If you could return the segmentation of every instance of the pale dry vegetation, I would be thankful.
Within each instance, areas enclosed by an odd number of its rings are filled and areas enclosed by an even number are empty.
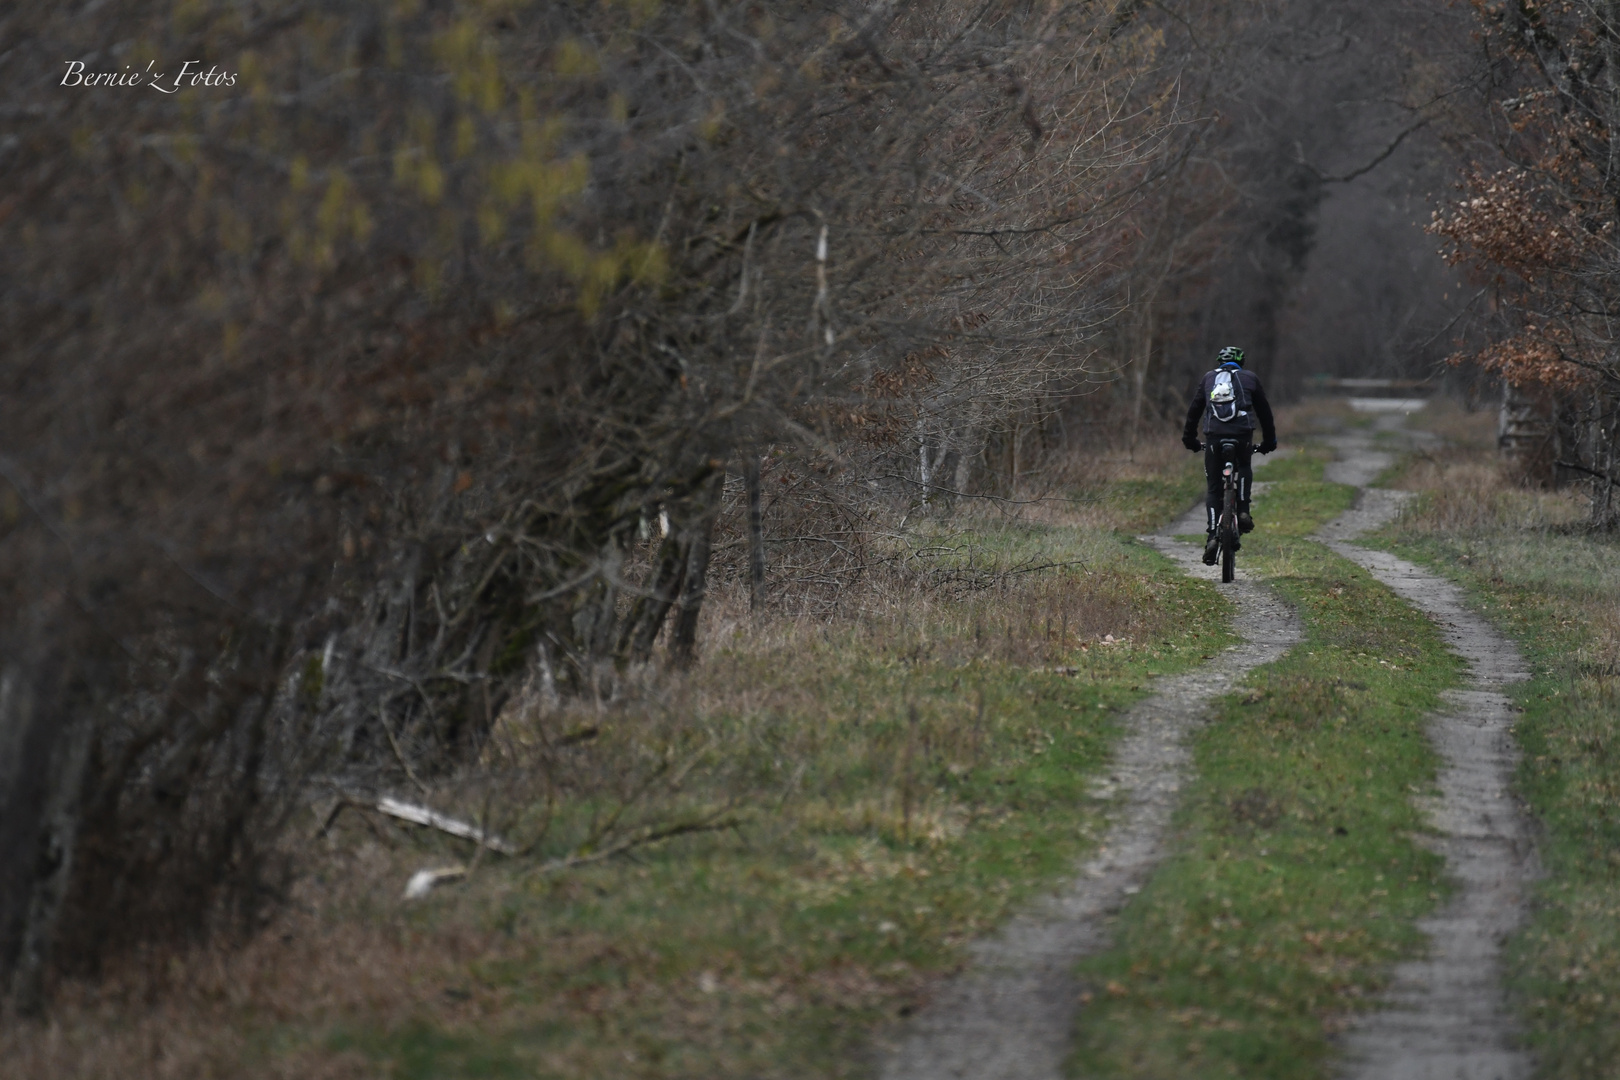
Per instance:
[[[1527,533],[1577,526],[1586,520],[1588,508],[1581,492],[1566,490],[1550,491],[1525,484],[1512,464],[1489,459],[1482,461],[1473,453],[1457,455],[1440,452],[1419,456],[1407,469],[1400,486],[1423,493],[1421,499],[1403,512],[1399,525],[1407,529],[1445,534],[1480,534],[1502,530]]]
[[[1488,405],[1472,407],[1450,395],[1440,394],[1431,398],[1425,408],[1409,421],[1409,426],[1436,436],[1448,450],[1457,455],[1472,454],[1482,459],[1496,459],[1499,410]]]
[[[1410,541],[1432,540],[1455,546],[1456,556],[1474,572],[1484,572],[1494,581],[1526,588],[1543,582],[1569,607],[1564,624],[1584,626],[1577,664],[1598,673],[1620,669],[1620,574],[1613,565],[1611,545],[1591,529],[1588,494],[1578,486],[1549,489],[1496,450],[1496,411],[1467,409],[1443,396],[1434,400],[1421,416],[1419,426],[1445,442],[1409,455],[1396,486],[1418,494],[1393,524],[1394,535]]]
[[[1588,516],[1587,500],[1579,489],[1549,489],[1527,478],[1514,463],[1495,452],[1496,412],[1489,410],[1467,411],[1448,398],[1436,398],[1421,416],[1421,426],[1444,440],[1440,445],[1415,451],[1405,465],[1397,485],[1421,496],[1404,510],[1397,524],[1402,530],[1440,535],[1483,535],[1496,532],[1533,533],[1578,527]]]

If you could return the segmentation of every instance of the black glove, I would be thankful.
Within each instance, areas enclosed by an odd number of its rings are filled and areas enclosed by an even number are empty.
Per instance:
[[[1190,451],[1197,452],[1203,449],[1203,445],[1194,436],[1184,436],[1183,440],[1183,445]]]
[[[1262,441],[1257,448],[1257,452],[1263,455],[1266,455],[1274,451],[1279,447],[1276,438],[1270,438]]]

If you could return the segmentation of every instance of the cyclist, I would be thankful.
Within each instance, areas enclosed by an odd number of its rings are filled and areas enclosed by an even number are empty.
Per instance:
[[[1207,485],[1207,540],[1202,562],[1212,566],[1218,558],[1217,528],[1223,497],[1223,466],[1225,462],[1219,443],[1231,439],[1235,451],[1231,456],[1238,470],[1238,521],[1241,534],[1252,531],[1254,526],[1250,511],[1250,490],[1252,482],[1251,448],[1266,455],[1278,448],[1273,415],[1258,377],[1244,368],[1245,358],[1242,349],[1230,346],[1220,349],[1217,367],[1204,375],[1188,409],[1182,442],[1190,451],[1204,450]],[[1256,448],[1250,444],[1257,419],[1263,439]],[[1206,442],[1200,443],[1197,435],[1201,418]]]

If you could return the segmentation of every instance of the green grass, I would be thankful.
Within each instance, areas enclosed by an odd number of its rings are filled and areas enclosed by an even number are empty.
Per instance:
[[[1303,538],[1348,506],[1354,490],[1320,481],[1324,454],[1308,452],[1286,456],[1261,477],[1276,485],[1256,502],[1257,531],[1246,541],[1239,565],[1256,567],[1300,609],[1307,637],[1280,661],[1252,672],[1245,689],[1227,699],[1195,741],[1195,778],[1175,824],[1174,852],[1122,915],[1113,948],[1081,965],[1088,988],[1071,1065],[1077,1076],[1146,1078],[1323,1076],[1330,1070],[1330,1037],[1382,986],[1393,962],[1421,946],[1413,924],[1445,893],[1441,861],[1413,843],[1423,826],[1410,797],[1431,788],[1436,761],[1424,737],[1424,717],[1461,670],[1429,622],[1356,567]]]
[[[1281,449],[1270,455],[1253,457],[1257,482],[1281,482],[1288,481],[1321,482],[1325,464],[1332,460],[1332,452],[1314,443]],[[1280,495],[1263,500],[1287,506],[1289,520],[1295,522],[1307,532],[1314,530],[1319,523],[1317,517],[1302,507],[1291,497],[1284,501]]]
[[[372,911],[425,941],[472,940],[474,956],[425,968],[419,1006],[384,1015],[362,1009],[335,1021],[281,1027],[274,1043],[303,1053],[356,1056],[393,1077],[822,1077],[868,1075],[872,1034],[917,1006],[928,979],[963,963],[966,944],[1002,923],[1016,906],[1069,871],[1093,845],[1107,807],[1086,792],[1118,732],[1118,714],[1146,693],[1151,675],[1184,670],[1229,644],[1229,607],[1210,584],[1187,579],[1156,553],[1123,539],[1047,526],[982,527],[973,536],[973,566],[1014,566],[1036,555],[1079,564],[975,595],[760,642],[740,630],[698,677],[711,704],[694,722],[713,749],[693,781],[707,798],[742,797],[745,823],[731,832],[682,838],[622,859],[557,874],[536,875],[533,860],[485,863],[472,885],[403,911]],[[538,857],[562,853],[601,805],[559,808],[555,837]],[[615,760],[633,761],[637,750],[627,737],[607,727],[592,746]],[[421,866],[431,851],[454,852],[431,837],[398,861]],[[938,558],[967,566],[965,538]],[[1107,627],[1128,642],[1099,644]]]
[[[1203,455],[1190,454],[1166,475],[1109,483],[1098,497],[1119,519],[1119,527],[1122,531],[1135,532],[1155,528],[1176,517],[1201,496],[1204,490]]]
[[[1269,537],[1305,537],[1348,507],[1354,489],[1322,481],[1324,466],[1333,459],[1331,451],[1316,445],[1305,445],[1278,452],[1266,457],[1254,456],[1255,483],[1272,485],[1255,496],[1251,506],[1258,532],[1244,541],[1245,551],[1239,557],[1240,565],[1254,554]],[[1184,537],[1184,539],[1203,539],[1201,534]]]
[[[1475,607],[1520,643],[1534,678],[1507,691],[1523,712],[1514,729],[1523,754],[1517,784],[1542,827],[1540,856],[1547,876],[1538,886],[1531,921],[1508,946],[1509,985],[1526,1024],[1541,1077],[1591,1080],[1620,1077],[1620,683],[1615,664],[1620,626],[1620,547],[1611,539],[1579,534],[1497,528],[1449,535],[1391,528],[1380,544],[1462,583]]]

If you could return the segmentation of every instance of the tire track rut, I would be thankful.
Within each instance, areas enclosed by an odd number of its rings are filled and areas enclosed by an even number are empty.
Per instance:
[[[1501,958],[1501,943],[1522,923],[1537,865],[1530,822],[1510,786],[1519,753],[1512,737],[1513,709],[1500,687],[1528,677],[1517,647],[1467,607],[1459,587],[1404,560],[1347,542],[1395,518],[1407,493],[1364,487],[1390,463],[1390,456],[1372,450],[1364,437],[1345,435],[1332,440],[1342,459],[1328,468],[1327,479],[1362,487],[1356,506],[1318,532],[1318,538],[1338,555],[1355,562],[1436,623],[1452,648],[1469,663],[1468,688],[1445,695],[1451,707],[1430,718],[1429,737],[1442,761],[1438,782],[1440,795],[1426,807],[1438,835],[1428,846],[1443,856],[1459,888],[1450,903],[1418,924],[1431,943],[1427,957],[1398,965],[1382,1011],[1361,1018],[1344,1039],[1347,1062],[1342,1074],[1350,1080],[1523,1080],[1533,1068],[1505,999]]]

